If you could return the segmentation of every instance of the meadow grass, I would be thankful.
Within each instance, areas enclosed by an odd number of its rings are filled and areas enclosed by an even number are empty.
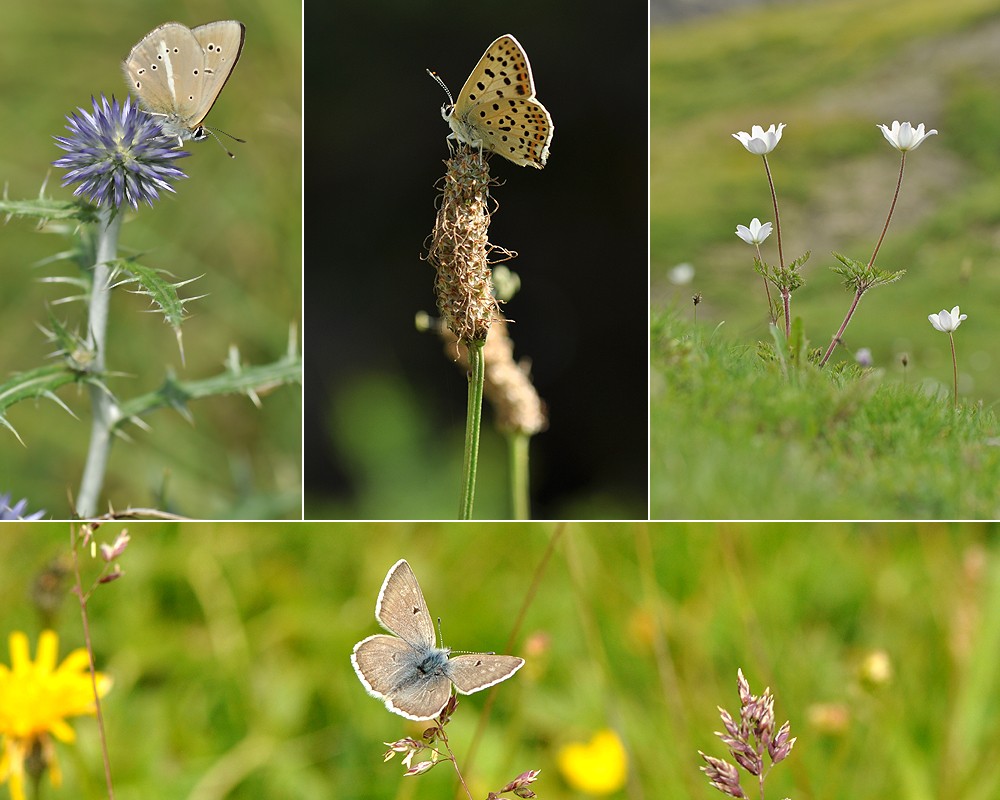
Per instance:
[[[737,709],[736,670],[742,668],[755,694],[771,686],[778,724],[789,718],[796,748],[768,780],[768,798],[988,798],[1000,793],[1000,770],[991,757],[1000,711],[995,654],[1000,643],[1000,552],[995,525],[978,524],[799,524],[573,523],[559,539],[511,652],[526,657],[527,665],[500,689],[470,781],[477,798],[530,767],[543,770],[533,789],[550,800],[578,797],[555,766],[558,747],[609,727],[617,731],[629,753],[629,782],[615,797],[718,797],[700,772],[697,751],[726,755],[712,732],[720,728],[716,706]],[[130,526],[133,540],[121,561],[125,577],[96,591],[90,607],[98,666],[116,681],[104,704],[118,797],[369,799],[454,796],[455,778],[447,766],[404,780],[398,760],[382,763],[383,743],[421,731],[368,697],[349,664],[353,643],[377,630],[373,604],[386,571],[399,557],[409,559],[449,646],[502,650],[555,529],[553,524],[325,524],[148,523]],[[6,525],[0,538],[2,632],[21,628],[35,644],[40,625],[28,599],[35,576],[53,558],[65,557],[69,539],[66,525]],[[47,795],[98,798],[103,790],[93,720],[79,717],[77,746],[57,744],[66,784]],[[462,760],[485,697],[464,697],[448,734]],[[77,603],[66,595],[56,619],[63,654],[82,643]],[[873,653],[884,653],[893,669],[888,681],[863,680],[863,665]],[[98,533],[109,542],[122,527],[112,523]]]
[[[651,516],[655,519],[935,519],[996,518],[1000,512],[1000,443],[995,412],[966,400],[953,409],[948,389],[887,378],[878,370],[821,370],[809,363],[786,371],[754,346],[729,342],[720,330],[667,315],[654,315],[651,345]]]

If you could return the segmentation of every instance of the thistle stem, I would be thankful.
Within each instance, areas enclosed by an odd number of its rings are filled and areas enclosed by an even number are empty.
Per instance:
[[[466,343],[469,357],[467,419],[465,441],[465,450],[461,504],[459,518],[463,520],[471,520],[474,500],[480,436],[483,390],[485,378],[484,339]]]
[[[122,214],[105,207],[100,214],[95,263],[92,271],[88,315],[88,346],[94,354],[91,370],[100,381],[105,371],[106,339],[109,312],[111,263],[116,257]],[[91,438],[76,504],[76,515],[82,518],[94,517],[102,488],[110,450],[113,427],[119,416],[116,401],[102,385],[90,384],[89,389],[92,408]]]

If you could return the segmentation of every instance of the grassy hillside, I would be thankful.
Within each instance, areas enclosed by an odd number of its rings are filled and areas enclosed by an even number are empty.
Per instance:
[[[653,519],[932,519],[997,518],[1000,514],[1000,450],[996,414],[978,403],[964,403],[954,410],[948,390],[929,391],[926,386],[886,379],[882,371],[819,369],[809,364],[784,373],[779,363],[762,359],[755,347],[727,342],[723,330],[657,313],[652,329],[650,497]]]
[[[704,294],[698,318],[711,325],[725,321],[721,337],[745,346],[768,337],[763,289],[752,265],[752,250],[734,236],[735,225],[774,218],[761,160],[748,154],[729,134],[757,124],[788,123],[782,141],[769,158],[779,197],[786,260],[810,249],[813,254],[792,307],[817,345],[829,343],[852,299],[831,271],[831,249],[867,261],[882,228],[895,184],[900,159],[874,126],[895,120],[921,122],[940,131],[909,156],[901,194],[878,264],[885,269],[907,269],[902,282],[866,295],[837,355],[848,359],[859,347],[869,347],[888,380],[902,380],[900,354],[908,354],[910,380],[950,381],[951,364],[946,342],[926,321],[927,314],[959,304],[970,317],[960,333],[961,388],[966,398],[991,404],[1000,398],[1000,324],[992,313],[1000,303],[1000,62],[1000,7],[988,0],[959,0],[945,4],[930,0],[847,0],[772,6],[653,29],[651,40],[651,274],[653,310],[685,309],[693,291]],[[667,279],[670,268],[685,261],[695,268],[693,283],[676,287]],[[775,236],[764,244],[764,258],[777,262]]]

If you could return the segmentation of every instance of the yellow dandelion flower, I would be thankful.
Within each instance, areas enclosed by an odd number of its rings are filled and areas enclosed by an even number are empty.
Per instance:
[[[96,713],[87,652],[83,649],[73,650],[57,668],[58,636],[54,631],[46,630],[40,634],[35,662],[30,661],[28,637],[18,630],[9,635],[11,667],[0,664],[0,734],[4,748],[0,757],[0,784],[9,779],[12,800],[24,800],[25,762],[41,765],[38,774],[47,767],[53,785],[58,786],[62,780],[50,735],[63,743],[74,742],[75,734],[65,717]],[[98,694],[102,697],[111,689],[111,678],[101,673],[97,673]]]
[[[568,783],[578,790],[591,795],[604,795],[613,793],[624,787],[627,773],[627,755],[621,740],[613,730],[601,730],[596,733],[589,743],[571,743],[564,746],[559,750],[557,757],[558,766]]]

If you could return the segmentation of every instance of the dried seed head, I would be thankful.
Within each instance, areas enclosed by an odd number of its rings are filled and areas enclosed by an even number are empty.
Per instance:
[[[506,320],[499,316],[495,320],[485,344],[483,354],[485,366],[484,394],[494,408],[497,428],[501,431],[534,435],[546,429],[548,424],[546,408],[531,381],[529,365],[515,361],[513,355],[514,345],[509,336]],[[452,332],[442,326],[439,330],[445,342],[446,353],[452,358],[455,354],[456,340]],[[468,370],[468,351],[464,345],[459,347],[459,365]]]
[[[481,341],[486,339],[491,323],[499,317],[499,307],[493,293],[488,256],[493,248],[488,241],[488,230],[490,219],[488,190],[491,180],[487,162],[476,149],[461,144],[447,163],[441,202],[431,237],[428,260],[436,269],[435,290],[438,308],[447,326],[461,342]]]

